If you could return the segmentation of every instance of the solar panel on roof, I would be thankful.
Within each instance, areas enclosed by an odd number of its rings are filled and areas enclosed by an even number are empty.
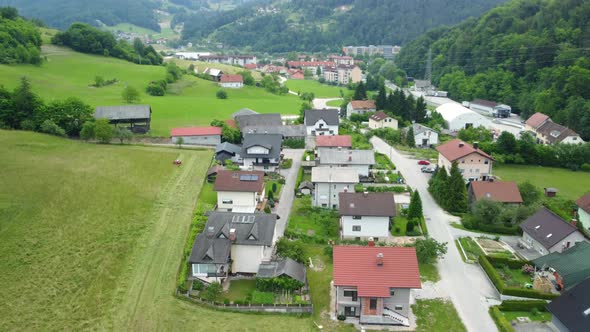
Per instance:
[[[244,174],[246,175],[240,175],[240,181],[258,181],[258,175],[248,174]]]

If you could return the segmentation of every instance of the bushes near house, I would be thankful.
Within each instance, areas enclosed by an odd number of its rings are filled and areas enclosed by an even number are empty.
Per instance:
[[[305,140],[301,139],[287,138],[288,139],[284,139],[282,143],[283,147],[295,149],[301,149],[305,148]]]
[[[285,290],[293,291],[294,290],[301,289],[304,285],[303,283],[297,280],[284,276],[272,278],[256,278],[256,289],[260,291],[269,292],[275,292]]]
[[[283,159],[280,165],[280,168],[283,169],[288,169],[292,167],[293,161],[292,159]]]
[[[514,330],[509,322],[499,309],[498,306],[494,306],[489,308],[489,312],[497,327],[499,331],[500,332],[514,332]]]
[[[251,297],[251,303],[256,305],[257,304],[273,304],[274,302],[274,293],[270,292],[266,292],[256,291],[256,290],[252,292]]]
[[[357,184],[356,186],[355,184],[355,191],[358,192],[362,192],[366,190],[368,192],[388,192],[401,193],[406,192],[409,190],[407,186],[365,186],[361,184]]]

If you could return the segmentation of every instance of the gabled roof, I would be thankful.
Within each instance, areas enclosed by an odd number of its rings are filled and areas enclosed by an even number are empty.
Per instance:
[[[261,193],[264,189],[264,172],[260,171],[243,171],[223,170],[219,170],[214,186],[214,191],[224,191],[247,192],[256,192]]]
[[[436,132],[436,131],[431,128],[425,126],[417,123],[413,123],[412,126],[414,133],[414,135],[418,135],[424,132],[429,131],[437,133]],[[407,132],[407,129],[406,130]]]
[[[516,183],[511,181],[496,181],[492,182],[488,181],[473,181],[469,183],[476,200],[487,199],[498,202],[505,203],[522,203],[523,201],[520,192]]]
[[[375,121],[381,121],[387,118],[392,118],[384,112],[382,111],[378,111],[370,116],[369,118]]]
[[[233,155],[239,154],[240,153],[242,148],[239,146],[228,142],[224,142],[217,145],[215,150],[216,154],[222,152],[227,152]]]
[[[327,148],[323,147],[318,149],[320,157],[319,162],[320,165],[375,165],[375,159],[373,150],[340,150]]]
[[[566,138],[572,136],[578,136],[578,134],[572,130],[566,127],[549,120],[536,129],[537,132],[545,136],[550,143],[558,143],[562,141]]]
[[[232,112],[231,118],[235,120],[236,120],[237,117],[244,115],[247,115],[260,114],[256,112],[255,111],[248,108],[243,108],[239,110],[233,113]]]
[[[308,189],[313,190],[314,188],[313,182],[309,181],[302,181],[299,186],[298,188],[299,190],[304,189]]]
[[[220,69],[212,68],[206,68],[204,71],[204,73],[206,73],[212,76],[219,76],[223,74],[223,73]],[[204,58],[203,56],[202,58]]]
[[[452,162],[470,154],[475,153],[479,154],[484,157],[493,160],[493,158],[482,150],[473,148],[472,145],[464,142],[459,139],[454,139],[436,147],[436,150],[449,161]]]
[[[219,171],[224,170],[224,167],[220,165],[214,165],[207,171],[207,175],[208,177],[213,175],[217,175]]]
[[[242,132],[245,134],[255,133],[262,134],[279,134],[284,137],[304,137],[306,133],[305,125],[274,125],[272,126],[247,126],[242,128]]]
[[[376,106],[374,101],[372,100],[351,100],[350,103],[353,109],[376,109]]]
[[[331,136],[325,135],[316,136],[316,146],[319,147],[348,147],[348,148],[352,147],[352,137],[349,135],[335,135]]]
[[[148,105],[123,105],[121,106],[102,106],[96,107],[95,118],[98,119],[105,118],[111,120],[134,119],[146,119],[150,118],[151,114],[151,107]]]
[[[223,83],[243,83],[243,79],[242,75],[234,74],[223,74],[220,79],[220,82]]]
[[[290,258],[285,258],[277,261],[271,261],[267,263],[260,264],[256,277],[261,278],[271,278],[283,276],[287,276],[291,278],[306,284],[306,266]]]
[[[358,171],[354,168],[350,167],[312,167],[311,181],[314,183],[359,183],[359,178]]]
[[[564,220],[545,207],[543,207],[534,214],[525,220],[520,226],[521,229],[538,242],[542,244],[547,250],[559,243],[565,238],[571,234],[577,232],[577,228]]]
[[[542,113],[537,112],[530,117],[526,120],[525,124],[531,127],[536,129],[546,121],[549,120],[549,116],[546,115]]]
[[[206,127],[195,127],[173,128],[171,130],[171,137],[182,136],[201,136],[218,135],[222,135],[222,128],[211,126]]]
[[[373,216],[392,217],[396,215],[395,202],[393,193],[389,192],[384,192],[380,193],[339,193],[339,212],[341,216]]]
[[[350,246],[333,246],[333,280],[335,286],[357,286],[358,297],[390,297],[390,288],[421,288],[420,277],[417,258],[415,248],[405,247],[372,247]],[[383,264],[377,265],[377,254],[382,254]]]
[[[492,108],[498,105],[496,102],[486,100],[482,99],[475,99],[469,103],[472,104],[480,105],[488,107],[492,107]]]
[[[335,64],[334,62],[328,61],[288,61],[287,64],[290,67],[309,67],[328,66],[334,66]]]
[[[257,64],[245,64],[243,67],[246,69],[255,69],[257,68]]]
[[[560,296],[552,301],[547,307],[550,312],[571,332],[587,332],[590,325],[590,279],[586,279],[575,287],[565,292]]]
[[[229,212],[211,211],[207,222],[203,232],[207,235],[220,239],[226,239],[229,241],[231,230],[235,228],[236,239],[232,244],[245,245],[272,246],[272,243],[277,216],[276,214],[256,213],[245,213]]]
[[[549,254],[538,258],[532,261],[538,268],[549,267],[555,269],[564,280],[564,284],[566,289],[573,287],[590,276],[590,243],[584,241],[576,243],[572,248],[566,250],[561,253],[555,252]]]
[[[278,134],[245,134],[242,147],[242,150],[240,154],[242,158],[252,158],[261,157],[273,159],[276,159],[280,157],[282,141],[282,135]],[[270,154],[248,154],[247,149],[254,146],[262,146],[270,149]]]
[[[321,118],[329,125],[339,125],[339,111],[336,109],[325,109],[321,110],[315,109],[310,110],[305,110],[304,117],[306,126],[312,126],[316,124]]]
[[[590,192],[589,192],[577,200],[576,201],[576,205],[581,209],[587,212],[588,213],[590,213]]]
[[[195,239],[189,259],[189,263],[209,263],[224,264],[229,263],[230,250],[231,246],[231,242],[227,240],[221,239],[221,240],[215,237],[208,237],[205,232],[197,235]]]
[[[237,121],[241,131],[244,132],[244,128],[254,126],[281,126],[282,122],[281,115],[277,113],[269,113],[267,114],[254,114],[238,115],[234,118]]]

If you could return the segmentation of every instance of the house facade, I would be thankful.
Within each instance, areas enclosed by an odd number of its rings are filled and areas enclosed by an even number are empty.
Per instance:
[[[313,167],[312,169],[311,180],[314,186],[312,197],[312,205],[316,207],[330,208],[335,209],[339,207],[339,193],[344,192],[355,192],[354,185],[359,183],[359,176],[357,170],[353,168],[346,168],[336,167],[332,168],[328,167]]]
[[[319,159],[321,157],[320,153],[320,149],[350,150],[352,147],[352,137],[349,135],[335,135],[333,136],[316,136],[316,154]]]
[[[323,72],[323,76],[326,82],[331,82],[336,83],[342,85],[346,85],[350,83],[359,83],[362,79],[362,72],[360,68],[356,65],[334,65],[329,67],[325,67],[322,71]]]
[[[578,207],[577,211],[578,217],[578,222],[582,223],[583,227],[587,230],[590,230],[590,192],[576,200],[576,206]]]
[[[220,79],[219,84],[221,87],[226,88],[242,88],[244,84],[243,83],[243,77],[240,75],[227,74],[223,74]]]
[[[396,130],[398,129],[398,123],[397,119],[389,116],[382,111],[379,111],[369,116],[369,129],[390,128]]]
[[[496,117],[500,117],[505,118],[510,117],[511,111],[511,107],[507,105],[503,104],[499,104],[495,102],[481,99],[475,99],[469,103],[469,108],[475,111],[488,113],[491,116]]]
[[[346,116],[349,118],[354,114],[355,114],[361,115],[377,111],[376,110],[376,106],[374,101],[372,100],[353,100],[348,103]]]
[[[359,176],[368,177],[370,174],[370,167],[375,164],[374,152],[371,150],[348,150],[324,148],[319,148],[318,151],[319,160],[317,165],[320,167],[354,168],[357,172]]]
[[[449,174],[453,162],[457,162],[458,167],[464,178],[469,181],[486,180],[492,175],[493,158],[478,148],[477,145],[473,146],[458,139],[454,139],[436,147],[436,149],[439,153],[437,164],[439,168],[445,167],[445,168]]]
[[[553,122],[549,116],[537,112],[527,119],[525,123],[525,130],[532,134],[538,144],[545,144],[547,145],[560,143],[567,144],[583,144],[584,142],[579,135],[572,130],[568,128]]]
[[[386,240],[390,233],[391,218],[396,215],[395,202],[393,193],[352,193],[348,192],[339,194],[339,212],[341,216],[340,221],[342,239],[363,240],[368,240],[371,238],[375,241]]]
[[[215,156],[215,160],[219,161],[222,165],[227,161],[225,160],[230,160],[235,163],[241,163],[241,158],[239,155],[241,151],[242,147],[228,142],[224,142],[216,145]]]
[[[171,144],[178,144],[179,138],[182,138],[183,144],[190,145],[210,145],[215,146],[221,143],[221,137],[222,131],[220,127],[196,127],[174,128],[171,129]]]
[[[252,213],[256,211],[265,198],[264,172],[258,171],[243,171],[219,170],[214,185],[214,189],[217,193],[217,211],[238,212]]]
[[[226,64],[234,66],[239,66],[243,67],[249,64],[257,64],[257,57],[253,55],[207,55],[205,56],[200,56],[199,60],[210,63],[219,63]]]
[[[545,207],[543,207],[519,225],[523,232],[523,236],[519,241],[520,246],[536,251],[542,255],[555,252],[562,252],[573,246],[578,242],[585,241],[584,236],[570,223],[565,221]]]
[[[281,155],[282,135],[278,134],[245,134],[243,142],[241,155],[243,162],[242,168],[250,170],[258,170],[266,172],[276,172],[280,163]]]
[[[352,246],[333,246],[334,274],[333,284],[336,288],[336,314],[357,318],[361,324],[390,325],[396,325],[409,326],[409,321],[411,297],[411,290],[421,288],[420,277],[415,249],[406,247],[375,247],[371,240],[368,247]]]
[[[412,126],[414,134],[415,147],[430,147],[439,143],[438,138],[438,133],[434,130],[430,128],[420,124],[414,123]],[[404,130],[407,132],[407,129]]]
[[[326,136],[338,135],[339,117],[338,110],[334,109],[314,110],[305,110],[304,116],[304,120],[306,128],[306,136],[315,136],[328,135]]]

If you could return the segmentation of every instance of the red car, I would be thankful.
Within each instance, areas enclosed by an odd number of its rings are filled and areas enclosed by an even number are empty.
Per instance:
[[[430,165],[430,162],[426,160],[421,160],[417,162],[419,163],[417,164],[422,165]]]

